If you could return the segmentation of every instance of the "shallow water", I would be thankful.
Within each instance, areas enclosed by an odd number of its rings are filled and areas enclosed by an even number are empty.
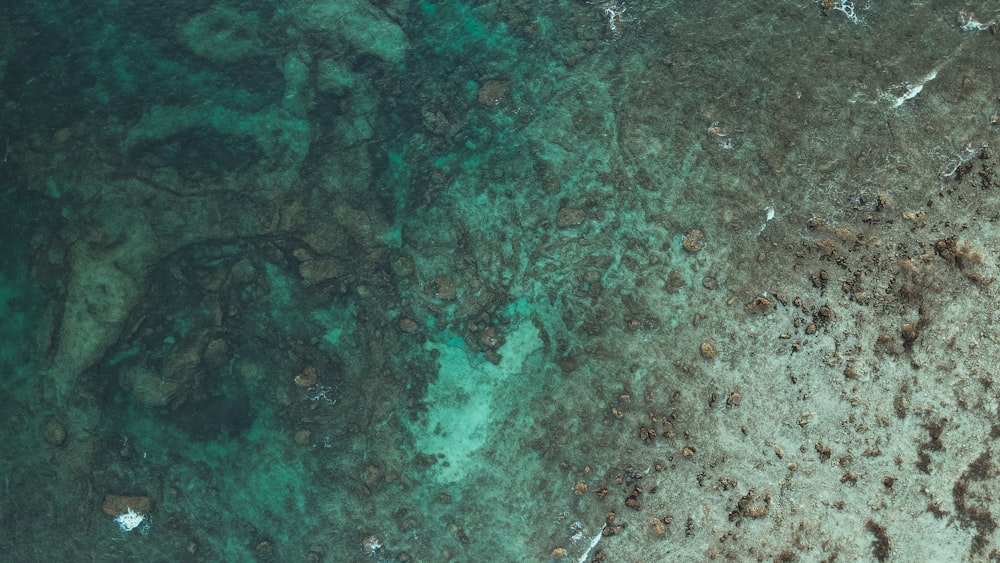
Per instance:
[[[0,497],[0,550],[13,560],[348,561],[988,560],[999,556],[994,499],[1000,485],[993,443],[1000,432],[995,376],[999,197],[994,151],[1000,118],[996,6],[927,2],[620,2],[140,2],[36,3],[17,0],[0,19],[0,195],[7,220],[0,223],[4,448]]]

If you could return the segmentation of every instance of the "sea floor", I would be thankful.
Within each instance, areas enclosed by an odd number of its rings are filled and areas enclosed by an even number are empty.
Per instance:
[[[613,2],[247,1],[17,2],[0,19],[0,281],[1,551],[9,561],[609,561],[989,561],[999,559],[1000,317],[1000,148],[1000,13],[992,2],[898,1]]]

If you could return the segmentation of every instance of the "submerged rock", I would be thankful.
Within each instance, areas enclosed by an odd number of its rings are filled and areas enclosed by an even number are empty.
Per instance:
[[[44,430],[44,440],[51,445],[59,447],[65,444],[67,437],[67,433],[63,424],[55,420],[51,420],[46,423]]]

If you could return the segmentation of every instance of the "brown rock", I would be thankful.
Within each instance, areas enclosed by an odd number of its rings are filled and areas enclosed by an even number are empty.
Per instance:
[[[655,536],[661,538],[666,536],[666,524],[659,518],[654,518],[650,519],[650,525],[652,525]]]
[[[51,420],[46,423],[44,431],[44,438],[47,443],[54,446],[61,446],[65,444],[67,437],[67,433],[65,427],[59,421]]]
[[[508,81],[496,80],[486,80],[480,87],[478,94],[478,100],[480,104],[489,107],[496,107],[502,104],[510,93],[510,84]]]
[[[651,443],[655,439],[657,432],[655,428],[644,427],[640,427],[639,434],[641,440],[647,443]]]
[[[701,356],[706,359],[714,359],[717,354],[716,350],[713,344],[707,341],[703,341],[699,347]]]
[[[563,207],[558,210],[556,223],[559,228],[566,228],[580,225],[586,220],[586,210],[580,207]]]
[[[229,347],[225,339],[221,338],[213,338],[207,345],[203,357],[205,362],[208,366],[218,368],[227,362],[230,352]]]
[[[495,350],[501,347],[505,342],[505,337],[499,332],[495,326],[490,326],[480,332],[479,337],[480,342],[489,349]]]
[[[146,514],[151,511],[152,505],[150,498],[146,496],[106,495],[102,507],[103,512],[110,516],[116,516],[127,513],[130,509],[134,512],[141,514]]]
[[[295,376],[294,381],[296,385],[301,388],[307,388],[313,386],[318,380],[318,372],[316,368],[312,366],[306,366],[299,374]]]
[[[448,301],[456,300],[457,295],[457,291],[454,283],[452,279],[446,276],[440,276],[435,280],[436,292],[437,298]]]
[[[406,317],[399,320],[399,326],[402,331],[406,333],[415,333],[418,329],[418,325],[413,319]]]
[[[336,278],[340,273],[339,263],[335,260],[330,258],[318,258],[306,261],[299,265],[299,270],[301,278],[310,283],[319,283]]]
[[[373,488],[383,480],[385,476],[385,472],[384,468],[377,464],[368,464],[365,468],[363,474],[364,483],[369,489]]]
[[[294,441],[299,445],[309,445],[311,442],[312,431],[308,429],[299,429],[294,435]]]
[[[413,260],[406,256],[401,256],[392,261],[391,267],[393,271],[397,276],[405,278],[411,276],[415,271],[415,264]]]
[[[706,243],[706,237],[704,232],[700,229],[696,228],[691,228],[684,236],[682,243],[683,248],[688,251],[694,253],[698,252],[703,249]]]
[[[762,314],[766,314],[771,312],[774,308],[774,304],[772,300],[763,296],[758,296],[748,303],[746,304],[745,309],[747,313]]]

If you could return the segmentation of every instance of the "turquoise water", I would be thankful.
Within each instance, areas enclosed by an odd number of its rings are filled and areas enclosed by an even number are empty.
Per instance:
[[[1000,480],[993,450],[1000,417],[994,377],[998,194],[992,153],[998,132],[997,7],[936,2],[645,2],[165,1],[15,2],[0,17],[0,239],[2,472],[0,550],[9,561],[414,561],[987,560],[998,557],[995,497]]]

